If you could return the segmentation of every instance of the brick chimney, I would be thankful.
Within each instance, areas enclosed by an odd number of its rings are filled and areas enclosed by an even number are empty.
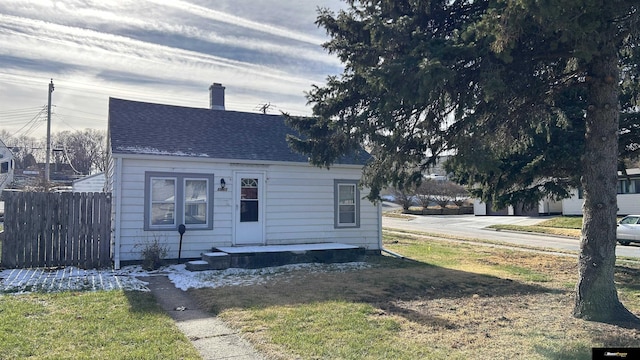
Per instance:
[[[209,87],[210,93],[210,110],[225,110],[225,88],[219,83],[214,83]]]

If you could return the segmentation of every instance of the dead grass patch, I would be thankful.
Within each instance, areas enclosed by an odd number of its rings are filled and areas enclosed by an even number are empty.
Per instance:
[[[402,253],[409,252],[417,262],[385,257],[370,258],[371,268],[347,272],[311,273],[303,271],[261,285],[189,290],[199,303],[240,330],[260,349],[271,358],[286,359],[292,358],[309,359],[327,358],[360,359],[481,359],[492,358],[563,359],[582,359],[591,357],[591,346],[639,346],[640,331],[578,320],[572,317],[573,287],[577,279],[577,264],[573,258],[436,241],[403,236],[386,244],[390,250]],[[622,299],[631,311],[640,313],[640,270],[634,265],[618,268],[616,279]]]

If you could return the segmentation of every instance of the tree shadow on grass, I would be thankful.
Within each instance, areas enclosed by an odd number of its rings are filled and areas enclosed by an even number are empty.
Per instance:
[[[419,323],[428,323],[439,322],[445,328],[455,326],[425,313],[398,306],[398,302],[425,301],[436,299],[495,298],[507,296],[558,293],[564,291],[533,284],[528,284],[492,276],[444,268],[419,262],[383,257],[377,257],[370,261],[375,265],[371,268],[345,272],[311,273],[303,271],[296,272],[289,276],[256,285],[246,286],[235,286],[211,289],[195,289],[189,290],[201,307],[215,314],[231,308],[261,308],[331,301],[340,301],[368,303],[391,314],[400,316]]]
[[[623,287],[629,290],[636,291],[640,291],[640,270],[624,266],[617,265],[616,268],[615,279],[618,287]]]
[[[159,304],[156,298],[153,294],[149,292],[137,291],[124,291],[124,294],[126,297],[132,313],[155,314],[159,314],[165,312]]]
[[[576,266],[569,262],[558,262],[534,259],[523,267],[536,266],[550,278],[544,282],[526,282],[470,272],[450,269],[419,262],[402,260],[388,257],[370,258],[371,268],[344,272],[315,273],[300,271],[256,285],[189,290],[189,294],[199,303],[201,308],[215,314],[230,310],[267,310],[266,314],[272,314],[268,308],[284,307],[283,313],[287,313],[286,308],[309,305],[310,310],[320,303],[345,302],[370,304],[374,311],[373,316],[390,316],[407,320],[409,330],[402,336],[417,337],[425,343],[446,344],[463,352],[473,348],[490,353],[495,350],[491,342],[498,340],[510,351],[526,355],[529,350],[550,359],[579,359],[588,355],[593,343],[608,346],[622,346],[640,341],[640,333],[613,325],[590,322],[574,318],[571,313],[575,290],[565,285],[570,278],[566,275]],[[616,279],[637,275],[636,269],[621,269]],[[254,315],[244,315],[231,311],[239,325]]]

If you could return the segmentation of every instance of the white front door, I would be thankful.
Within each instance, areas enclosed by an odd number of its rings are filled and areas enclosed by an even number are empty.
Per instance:
[[[257,172],[238,172],[234,175],[235,227],[235,245],[259,245],[264,244],[264,174]]]

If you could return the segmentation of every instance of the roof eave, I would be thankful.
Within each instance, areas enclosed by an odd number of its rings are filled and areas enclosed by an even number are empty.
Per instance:
[[[151,154],[118,153],[117,153],[112,153],[112,157],[115,159],[148,160],[165,161],[185,160],[193,162],[226,163],[234,164],[253,165],[257,164],[264,165],[291,165],[316,167],[306,162],[283,161],[267,160],[258,160],[240,159],[222,158],[204,157],[200,156],[196,157],[171,155]],[[343,168],[354,168],[361,169],[365,165],[355,164],[335,164],[330,167]]]

